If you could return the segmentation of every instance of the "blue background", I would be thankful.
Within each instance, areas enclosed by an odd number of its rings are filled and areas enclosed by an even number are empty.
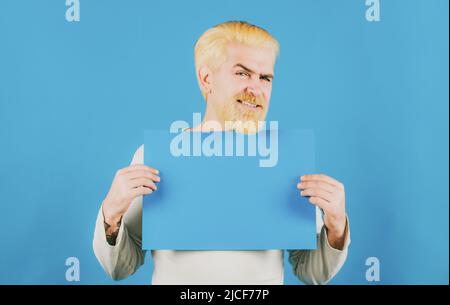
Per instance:
[[[193,59],[193,43],[206,28],[229,19],[243,19],[266,28],[280,40],[281,55],[277,64],[269,119],[280,121],[280,128],[314,128],[316,136],[317,169],[342,181],[346,186],[347,207],[352,233],[352,243],[347,262],[331,284],[354,283],[365,284],[366,257],[377,256],[381,264],[381,283],[448,283],[449,239],[448,152],[448,0],[418,1],[381,0],[381,22],[370,23],[365,20],[365,1],[237,1],[81,1],[81,22],[70,23],[65,20],[65,0],[26,1],[1,0],[0,7],[0,208],[1,221],[0,283],[65,283],[66,257],[77,256],[81,264],[81,283],[111,283],[96,260],[92,250],[92,235],[97,212],[117,169],[128,165],[134,152],[142,142],[142,130],[153,128],[164,128],[166,123],[178,119],[190,120],[192,113],[204,111],[204,104],[196,83]],[[147,256],[145,265],[136,274],[120,283],[150,283],[152,259]],[[286,284],[299,284],[286,264]]]

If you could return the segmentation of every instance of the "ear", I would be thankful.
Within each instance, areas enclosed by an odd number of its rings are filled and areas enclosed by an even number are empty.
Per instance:
[[[203,66],[198,69],[197,74],[198,81],[205,96],[206,97],[211,91],[211,71],[207,66]]]

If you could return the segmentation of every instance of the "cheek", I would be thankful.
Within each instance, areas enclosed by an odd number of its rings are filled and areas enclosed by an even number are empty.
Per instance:
[[[264,96],[268,104],[270,101],[272,89],[272,87],[270,84],[270,87],[269,85],[267,89],[266,87],[263,91]]]
[[[247,87],[246,81],[235,78],[229,78],[223,83],[226,84],[223,89],[225,94],[227,98],[233,98],[238,95],[242,93]]]
[[[245,89],[247,85],[246,81],[237,77],[230,77],[228,81],[228,87],[231,93],[232,91],[234,95],[242,93]]]
[[[239,91],[239,83],[234,78],[225,76],[220,76],[220,78],[217,78],[216,81],[215,85],[213,88],[218,96],[225,99],[231,97],[235,96]]]

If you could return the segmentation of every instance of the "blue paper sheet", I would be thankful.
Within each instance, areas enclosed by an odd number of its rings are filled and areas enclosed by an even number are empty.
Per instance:
[[[185,147],[183,156],[174,156],[172,152],[179,153],[181,145],[173,146],[175,134],[164,131],[145,130],[144,164],[157,168],[160,172],[161,182],[157,184],[158,190],[152,194],[144,196],[143,213],[143,249],[204,250],[311,249],[316,249],[316,220],[315,207],[305,198],[300,196],[296,186],[301,175],[315,172],[314,134],[312,130],[278,130],[274,140],[274,135],[264,131],[252,136],[244,136],[244,146],[238,145],[235,132],[193,133],[183,132],[191,137],[189,152]],[[222,139],[222,156],[203,156],[206,151],[200,150],[201,156],[194,156],[194,134],[201,143],[208,141]],[[256,138],[258,144],[265,138],[267,148],[278,140],[278,156],[274,167],[274,158],[262,157],[257,147],[255,156],[249,156],[249,144]],[[231,142],[233,146],[231,151],[233,156],[225,156],[225,150],[229,148]],[[237,146],[244,149],[244,156],[237,156]],[[270,167],[262,167],[264,160]],[[235,139],[232,142],[224,139]]]

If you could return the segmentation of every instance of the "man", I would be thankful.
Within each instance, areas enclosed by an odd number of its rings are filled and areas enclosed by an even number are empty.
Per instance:
[[[202,124],[194,127],[192,131],[201,131],[206,122],[215,122],[222,131],[228,121],[258,122],[265,119],[268,110],[274,74],[274,67],[279,48],[278,43],[268,32],[254,25],[243,22],[224,22],[208,30],[198,40],[195,47],[195,60],[197,77],[201,91],[206,101],[206,110]],[[145,253],[141,248],[141,224],[143,195],[150,195],[157,190],[157,183],[161,183],[158,170],[143,164],[144,149],[143,144],[135,153],[130,166],[118,170],[108,193],[101,206],[96,223],[93,245],[95,254],[105,271],[115,280],[123,279],[132,274],[143,264]],[[283,250],[245,251],[189,251],[151,250],[154,263],[152,284],[283,284]],[[345,209],[345,194],[343,184],[327,175],[319,174],[309,174],[302,177],[297,185],[299,196],[308,196],[311,203],[316,205],[318,240],[317,250],[289,250],[289,260],[292,265],[294,273],[304,282],[310,284],[322,284],[328,282],[339,270],[345,261],[350,241],[348,223]]]

